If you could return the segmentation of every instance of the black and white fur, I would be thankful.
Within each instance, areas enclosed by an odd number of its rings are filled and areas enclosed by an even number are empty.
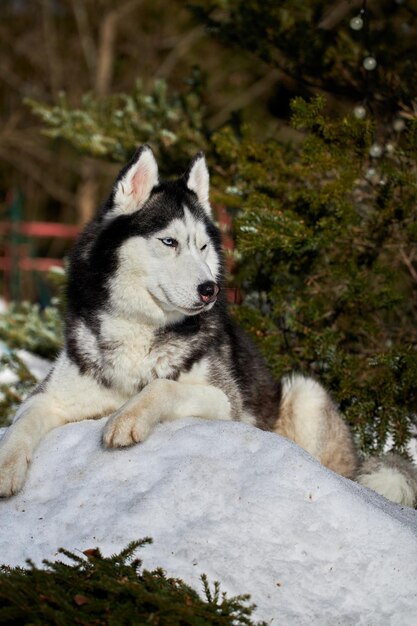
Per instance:
[[[47,377],[21,406],[12,425],[3,437],[0,447],[0,496],[10,496],[21,489],[36,446],[48,431],[63,424],[89,418],[109,416],[102,436],[105,447],[121,447],[144,441],[158,422],[193,416],[208,419],[239,420],[289,437],[334,471],[349,477],[357,475],[357,459],[349,430],[326,391],[313,379],[295,375],[276,383],[255,348],[229,316],[224,295],[219,289],[224,278],[220,234],[213,222],[209,200],[209,176],[203,153],[197,154],[185,175],[175,181],[159,182],[156,160],[149,146],[142,146],[118,176],[109,199],[81,235],[70,258],[65,336],[65,346]],[[365,483],[394,500],[412,506],[417,496],[417,480],[411,469],[407,474],[385,463],[383,472],[364,471]]]

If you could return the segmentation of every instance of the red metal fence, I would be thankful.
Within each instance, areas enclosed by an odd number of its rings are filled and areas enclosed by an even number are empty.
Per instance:
[[[46,272],[55,266],[63,267],[63,259],[46,257],[32,256],[30,240],[41,238],[51,238],[74,239],[80,231],[80,227],[76,225],[33,221],[35,222],[1,221],[0,226],[0,236],[3,242],[0,260],[0,270],[3,274],[3,294],[7,301],[11,296],[16,297],[16,291],[12,283],[18,282],[19,272]]]

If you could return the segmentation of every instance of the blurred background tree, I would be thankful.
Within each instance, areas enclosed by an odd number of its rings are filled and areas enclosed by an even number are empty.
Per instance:
[[[87,221],[106,192],[117,169],[138,143],[149,142],[158,155],[164,175],[177,175],[197,149],[205,148],[211,168],[214,202],[227,207],[234,220],[236,238],[234,284],[240,284],[245,298],[234,314],[255,337],[277,377],[294,369],[317,375],[331,390],[354,429],[361,447],[375,452],[387,445],[404,452],[415,425],[417,405],[416,308],[417,263],[416,254],[417,46],[417,6],[410,0],[327,1],[194,0],[189,7],[178,1],[139,0],[113,1],[46,0],[31,2],[4,2],[3,60],[0,71],[6,108],[0,156],[5,155],[2,186],[24,185],[26,219],[38,215],[82,224]]]

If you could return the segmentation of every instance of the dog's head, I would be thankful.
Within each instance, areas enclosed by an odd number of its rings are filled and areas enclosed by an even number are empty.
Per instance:
[[[220,236],[213,222],[209,200],[209,174],[203,153],[198,153],[192,161],[186,173],[177,180],[165,182],[159,181],[157,164],[151,149],[146,145],[138,150],[129,164],[124,167],[115,181],[111,196],[100,215],[100,227],[98,235],[91,242],[88,253],[90,262],[96,267],[101,263],[107,267],[105,280],[109,306],[115,312],[132,317],[145,315],[159,322],[174,322],[185,316],[192,316],[208,310],[214,306],[219,292],[222,270]]]

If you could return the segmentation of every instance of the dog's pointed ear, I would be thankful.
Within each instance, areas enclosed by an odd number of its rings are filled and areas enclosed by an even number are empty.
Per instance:
[[[209,200],[209,173],[206,162],[205,157],[203,152],[199,152],[194,158],[184,176],[188,188],[196,194],[199,202],[210,216],[212,212]]]
[[[144,145],[137,150],[131,160],[121,171],[114,185],[113,204],[113,208],[112,212],[118,215],[133,213],[143,205],[149,197],[154,186],[158,185],[158,167],[153,153],[151,149],[148,145]]]

